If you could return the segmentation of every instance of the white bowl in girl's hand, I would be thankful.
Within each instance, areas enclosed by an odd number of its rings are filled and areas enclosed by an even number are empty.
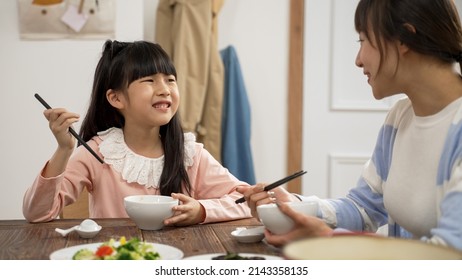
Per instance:
[[[293,220],[281,212],[276,204],[265,204],[257,206],[257,212],[260,220],[269,231],[274,234],[279,235],[287,233],[295,226]],[[300,202],[286,202],[294,211],[302,213],[306,215],[312,216],[316,216],[318,208],[318,204],[315,202],[298,201]]]
[[[167,218],[171,217],[174,213],[172,209],[173,206],[178,205],[178,199],[175,199],[169,196],[155,195],[132,195],[124,198],[124,203],[125,209],[128,215],[136,224],[140,229],[147,230],[161,230],[164,226],[163,221]]]

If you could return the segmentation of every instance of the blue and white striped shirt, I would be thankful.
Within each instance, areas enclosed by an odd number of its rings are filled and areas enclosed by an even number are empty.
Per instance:
[[[424,117],[415,116],[409,99],[405,98],[396,103],[390,111],[380,131],[373,155],[366,165],[356,187],[352,189],[345,198],[321,200],[314,197],[307,197],[303,200],[315,199],[319,201],[322,218],[329,224],[335,227],[356,231],[376,231],[379,227],[388,224],[388,236],[419,239],[431,243],[445,245],[462,250],[462,99],[456,100],[440,112],[432,116]]]

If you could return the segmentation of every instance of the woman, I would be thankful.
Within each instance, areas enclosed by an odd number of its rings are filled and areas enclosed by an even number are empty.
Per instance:
[[[292,240],[309,236],[330,236],[337,230],[366,231],[374,232],[383,225],[388,224],[388,232],[390,236],[419,239],[425,242],[449,246],[462,250],[462,82],[460,74],[454,66],[462,63],[462,30],[455,4],[450,0],[360,0],[355,13],[355,27],[359,35],[360,48],[356,60],[356,65],[363,69],[375,98],[380,99],[404,92],[407,97],[397,102],[390,111],[380,131],[372,157],[368,162],[356,186],[345,198],[321,200],[315,197],[298,197],[303,200],[317,200],[321,209],[319,218],[307,217],[296,213],[284,204],[280,209],[295,219],[297,225],[290,233],[279,236],[266,232],[268,242],[275,245],[282,245]],[[246,197],[253,214],[257,205],[273,201],[272,195],[261,191],[263,186],[238,188]],[[297,198],[281,188],[273,192],[278,201],[289,201]]]

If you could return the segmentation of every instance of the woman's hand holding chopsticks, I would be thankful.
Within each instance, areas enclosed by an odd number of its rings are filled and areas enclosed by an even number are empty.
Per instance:
[[[296,196],[290,193],[282,187],[277,187],[269,191],[266,191],[265,188],[267,184],[260,183],[253,186],[239,186],[236,190],[244,196],[247,203],[250,208],[253,217],[258,218],[256,207],[259,205],[277,202],[281,202],[300,201]]]

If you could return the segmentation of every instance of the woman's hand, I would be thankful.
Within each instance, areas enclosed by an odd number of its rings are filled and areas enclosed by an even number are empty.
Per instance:
[[[266,229],[265,232],[265,237],[267,242],[275,246],[282,246],[288,243],[302,238],[313,237],[326,236],[330,236],[333,234],[333,230],[323,221],[317,217],[305,215],[301,213],[294,211],[288,204],[282,203],[278,205],[279,209],[285,214],[294,220],[295,226],[289,233],[281,235],[274,235]]]
[[[181,226],[192,225],[200,223],[204,221],[205,217],[205,210],[203,206],[195,199],[190,197],[183,194],[172,193],[172,197],[179,200],[181,204],[173,207],[174,215],[164,221],[164,225],[174,225]]]
[[[62,108],[56,108],[54,109],[48,109],[44,111],[44,115],[49,122],[49,126],[56,139],[58,143],[59,148],[66,150],[73,150],[75,146],[75,139],[69,132],[69,128],[71,125],[79,120],[79,114],[69,112]]]
[[[244,195],[247,203],[251,210],[252,216],[258,218],[258,215],[256,209],[257,205],[267,204],[276,202],[282,202],[299,201],[299,199],[292,194],[285,190],[284,188],[280,187],[275,188],[268,192],[263,190],[266,184],[259,183],[253,186],[238,186],[237,191]]]

